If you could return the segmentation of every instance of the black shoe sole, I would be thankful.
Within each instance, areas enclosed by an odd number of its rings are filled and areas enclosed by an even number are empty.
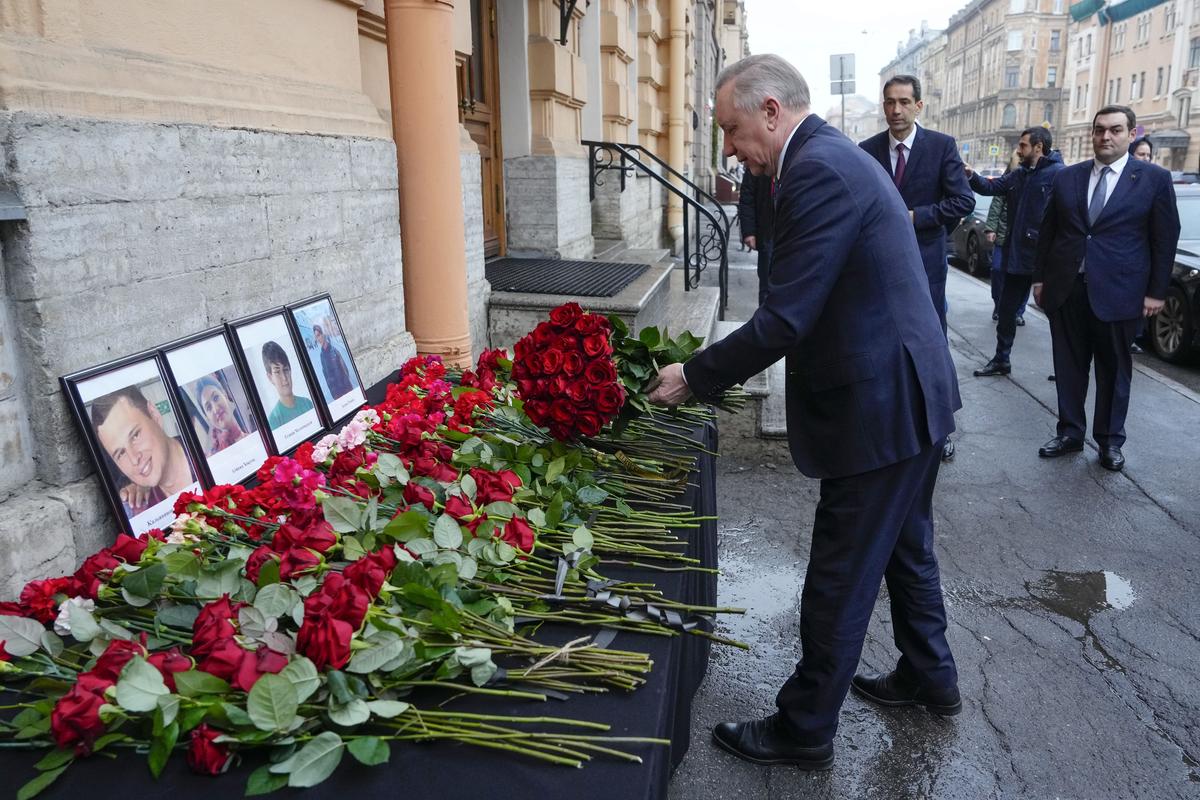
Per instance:
[[[1101,460],[1100,465],[1107,470],[1115,472],[1119,472],[1123,470],[1124,462],[1117,464],[1106,463],[1105,461]]]
[[[974,377],[1003,377],[1011,374],[1011,370],[1007,371],[976,371],[973,373]]]
[[[952,705],[927,703],[917,700],[894,700],[880,697],[870,693],[853,682],[850,687],[854,693],[861,697],[881,706],[890,707],[921,706],[934,715],[949,717],[959,715],[962,710],[962,700]]]
[[[752,756],[738,749],[733,745],[724,741],[714,732],[711,739],[720,748],[744,760],[761,765],[788,765],[797,767],[804,770],[813,771],[824,771],[832,769],[835,759],[833,754],[825,758],[819,759],[793,758],[781,758],[765,759]]]
[[[1052,452],[1047,452],[1039,448],[1039,457],[1044,458],[1058,458],[1063,456],[1082,452],[1084,448],[1081,446],[1077,448],[1064,449]]]

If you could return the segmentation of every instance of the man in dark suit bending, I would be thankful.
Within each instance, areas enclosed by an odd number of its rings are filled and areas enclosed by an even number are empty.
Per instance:
[[[975,208],[975,199],[967,180],[955,140],[947,135],[919,127],[915,122],[923,108],[920,80],[913,75],[895,75],[886,82],[883,89],[883,106],[889,129],[861,142],[860,147],[875,158],[887,172],[900,194],[912,220],[933,304],[945,333],[947,328],[945,291],[948,271],[946,245],[947,234]],[[943,451],[943,460],[950,461],[954,454],[954,442],[947,436]]]
[[[1140,318],[1154,316],[1163,307],[1181,229],[1170,172],[1156,165],[1129,158],[1128,149],[1137,125],[1133,110],[1123,106],[1105,106],[1093,118],[1092,141],[1095,158],[1060,170],[1054,179],[1039,238],[1032,288],[1035,302],[1047,312],[1050,321],[1059,410],[1057,435],[1039,450],[1040,456],[1051,458],[1082,450],[1086,426],[1085,402],[1093,360],[1097,387],[1093,420],[1093,436],[1100,450],[1100,464],[1109,470],[1120,471],[1124,465],[1125,421],[1129,403],[1132,366],[1130,351]]]
[[[666,405],[679,404],[692,393],[708,400],[786,357],[787,428],[792,456],[800,472],[822,480],[801,607],[801,661],[776,698],[778,712],[766,718],[718,725],[712,735],[719,746],[752,762],[824,769],[831,765],[839,711],[849,687],[881,705],[922,705],[947,716],[961,711],[955,664],[946,639],[946,619],[933,543],[932,501],[943,441],[953,428],[953,414],[961,405],[949,349],[933,304],[909,212],[885,172],[843,135],[810,112],[808,86],[795,68],[778,56],[760,54],[724,69],[717,81],[716,120],[725,133],[725,155],[736,155],[752,172],[776,177],[775,247],[768,296],[747,324],[686,363],[664,367],[651,400]],[[888,675],[854,675],[881,579],[888,583],[899,663]]]

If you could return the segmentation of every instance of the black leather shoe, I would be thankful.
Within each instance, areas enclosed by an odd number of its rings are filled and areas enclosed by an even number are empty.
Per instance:
[[[997,312],[992,313],[992,318],[993,322],[998,321],[999,317]]]
[[[1145,350],[1138,344],[1135,342],[1130,344],[1130,350],[1131,354],[1135,354],[1139,355],[1145,353]]]
[[[979,377],[1004,376],[1011,374],[1011,366],[1009,362],[1005,361],[997,361],[994,357],[982,368],[974,371],[974,376]]]
[[[947,437],[944,444],[941,458],[943,462],[949,462],[953,460],[955,455],[955,446],[953,440]]]
[[[778,713],[762,719],[737,723],[729,722],[718,724],[713,730],[713,740],[721,748],[743,759],[758,764],[767,765],[786,764],[809,770],[831,770],[834,760],[834,751],[832,742],[816,746],[805,746],[797,743]]]
[[[852,689],[858,695],[874,703],[888,707],[913,706],[924,706],[929,712],[942,716],[953,716],[959,714],[962,709],[961,697],[957,687],[934,689],[925,689],[907,686],[894,671],[885,675],[873,674],[857,674],[852,680]]]
[[[1045,458],[1056,458],[1071,453],[1083,451],[1083,441],[1061,436],[1056,436],[1041,447],[1038,452],[1039,456]]]
[[[1018,316],[1016,319],[1016,327],[1022,327],[1026,325],[1026,323],[1023,316]]]
[[[1100,450],[1100,456],[1099,460],[1102,467],[1112,471],[1121,471],[1125,463],[1125,459],[1120,448],[1115,446],[1103,446]]]

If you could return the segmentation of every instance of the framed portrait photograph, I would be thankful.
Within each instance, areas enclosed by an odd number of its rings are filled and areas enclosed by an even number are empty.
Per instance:
[[[366,399],[360,376],[351,355],[330,296],[325,294],[288,306],[309,362],[310,368],[320,388],[320,397],[328,413],[329,420],[334,424],[352,415],[365,403]]]
[[[189,425],[203,471],[209,485],[241,483],[256,472],[269,455],[268,443],[224,328],[217,328],[165,346],[161,350],[170,382],[176,393],[176,399]]]
[[[229,327],[249,380],[249,386],[274,452],[280,454],[288,453],[303,442],[324,430],[324,423],[314,399],[314,387],[307,372],[306,362],[299,354],[290,328],[286,309],[281,308],[231,323]]]
[[[62,383],[100,475],[114,512],[126,532],[135,535],[156,528],[166,528],[175,518],[172,505],[183,491],[200,492],[201,486],[197,460],[182,426],[188,424],[173,398],[156,353],[145,353],[62,378]]]

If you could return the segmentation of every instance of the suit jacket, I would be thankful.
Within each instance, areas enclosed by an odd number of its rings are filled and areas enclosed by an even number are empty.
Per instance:
[[[738,210],[740,231],[743,239],[752,235],[758,237],[760,250],[764,249],[764,244],[772,239],[774,208],[770,190],[771,176],[755,176],[747,170],[743,178],[739,194]]]
[[[979,194],[1005,197],[1008,227],[1004,249],[1004,272],[1014,274],[1033,275],[1042,221],[1055,175],[1064,167],[1059,151],[1052,151],[1049,155],[1041,157],[1033,168],[1021,167],[996,178],[989,179],[973,173],[969,185]]]
[[[1063,169],[1055,176],[1041,229],[1034,280],[1043,284],[1041,306],[1048,311],[1056,310],[1066,301],[1081,265],[1085,265],[1089,302],[1096,317],[1103,321],[1133,320],[1141,316],[1145,297],[1164,299],[1168,286],[1180,233],[1180,224],[1171,174],[1161,167],[1130,157],[1094,226],[1088,224],[1088,184],[1094,160],[1088,160]]]
[[[975,208],[975,199],[967,180],[955,140],[950,136],[918,126],[911,151],[906,154],[906,167],[899,191],[904,203],[913,213],[913,225],[927,276],[931,283],[946,281],[947,271],[946,236]],[[894,175],[891,164],[889,133],[886,130],[862,142],[860,146],[880,163],[890,178]]]
[[[689,388],[700,398],[712,398],[785,356],[787,420],[791,453],[799,470],[810,477],[831,478],[863,473],[910,458],[953,431],[953,413],[961,406],[954,366],[933,304],[909,213],[888,177],[868,155],[815,115],[809,115],[795,133],[783,158],[783,174],[777,186],[773,265],[768,296],[749,322],[687,363],[684,369]]]

